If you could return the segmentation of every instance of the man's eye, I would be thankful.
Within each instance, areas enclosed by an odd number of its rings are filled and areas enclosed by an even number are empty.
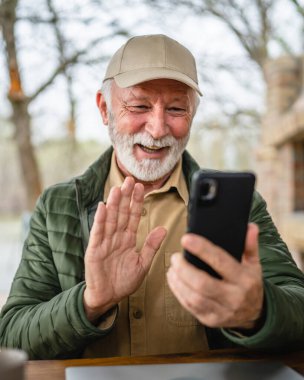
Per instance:
[[[136,105],[135,107],[139,109],[148,109],[149,107],[145,105]]]
[[[149,108],[148,106],[139,104],[140,105],[132,105],[128,107],[130,111],[135,112],[144,112],[148,110]]]
[[[186,109],[177,107],[172,107],[168,108],[168,111],[175,114],[184,114],[186,113]]]

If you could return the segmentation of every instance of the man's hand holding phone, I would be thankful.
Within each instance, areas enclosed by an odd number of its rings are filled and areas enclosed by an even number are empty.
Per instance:
[[[220,280],[203,270],[197,268],[186,260],[182,253],[177,253],[172,256],[170,269],[167,273],[168,283],[172,291],[181,304],[203,324],[209,327],[220,327],[238,329],[254,329],[261,317],[263,306],[263,289],[262,270],[259,258],[258,247],[258,227],[254,224],[249,224],[247,232],[244,251],[240,262],[223,249],[203,237],[189,233],[184,235],[182,239],[182,245],[184,249],[202,260],[221,276]]]

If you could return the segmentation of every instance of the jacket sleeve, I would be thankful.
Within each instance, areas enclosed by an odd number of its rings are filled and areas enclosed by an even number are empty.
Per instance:
[[[266,209],[266,203],[258,193],[256,193],[254,199],[250,220],[258,225],[260,230],[259,239],[259,253],[263,271],[264,283],[264,300],[266,316],[265,322],[260,330],[253,335],[239,337],[224,329],[222,331],[227,338],[237,344],[248,348],[257,349],[288,350],[300,348],[304,348],[304,276],[302,272],[296,265],[287,247],[281,238],[271,218]]]
[[[113,326],[109,326],[103,330],[97,328],[87,320],[84,312],[82,299],[85,286],[84,281],[76,283],[71,288],[62,290],[48,240],[46,211],[45,211],[43,195],[38,202],[32,217],[29,234],[24,245],[21,262],[14,278],[7,302],[2,309],[0,317],[0,346],[20,348],[26,351],[31,359],[43,359],[74,356],[81,352],[88,343],[106,334]]]

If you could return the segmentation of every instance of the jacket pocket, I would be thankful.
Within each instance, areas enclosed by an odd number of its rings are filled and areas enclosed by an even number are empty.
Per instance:
[[[171,252],[165,252],[165,293],[165,307],[166,317],[167,321],[175,325],[182,326],[193,326],[201,324],[196,319],[185,309],[182,306],[171,291],[167,282],[166,274],[170,266],[170,258],[172,254]]]

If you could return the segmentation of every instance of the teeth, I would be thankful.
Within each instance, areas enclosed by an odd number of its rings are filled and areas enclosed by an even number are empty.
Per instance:
[[[154,146],[146,146],[145,148],[152,150],[158,150],[162,148],[155,146]]]
[[[152,146],[148,146],[140,144],[138,145],[140,145],[142,149],[144,149],[152,151],[156,151],[161,149],[164,147]]]

